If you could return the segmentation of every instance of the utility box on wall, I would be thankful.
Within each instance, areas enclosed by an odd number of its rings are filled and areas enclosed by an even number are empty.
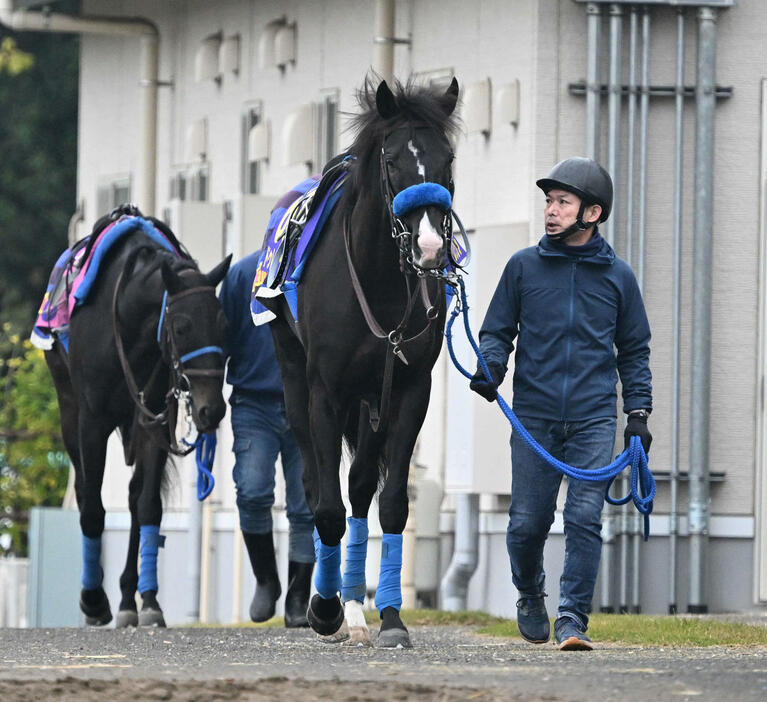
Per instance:
[[[79,608],[81,557],[81,535],[78,511],[58,508],[31,508],[29,518],[29,557],[30,567],[28,583],[28,622],[30,627],[78,627],[82,622]]]
[[[172,200],[167,209],[169,217],[168,223],[178,238],[187,248],[203,272],[207,272],[220,262],[224,255],[223,231],[224,225],[224,213],[223,204],[199,201],[190,201]]]
[[[489,403],[469,389],[469,381],[456,371],[448,374],[446,413],[445,491],[456,493],[508,494],[510,490],[510,424],[496,403]],[[528,245],[529,225],[525,222],[479,228],[471,237],[472,259],[465,279],[469,304],[470,327],[477,342],[479,331],[490,301],[507,262],[513,253]],[[458,359],[465,368],[473,373],[477,364],[476,357],[466,337],[462,324],[456,323],[453,327],[454,346]],[[499,391],[511,405],[512,396],[513,356],[509,360],[509,370]]]

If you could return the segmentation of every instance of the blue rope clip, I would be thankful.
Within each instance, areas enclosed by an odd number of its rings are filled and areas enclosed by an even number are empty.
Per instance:
[[[656,492],[656,482],[649,469],[647,456],[638,436],[633,436],[628,447],[609,465],[593,470],[587,470],[575,468],[553,457],[530,435],[502,396],[498,392],[496,400],[514,429],[537,455],[552,467],[571,478],[596,482],[608,480],[604,499],[609,503],[615,505],[623,505],[632,500],[637,510],[644,516],[644,541],[648,540],[650,532],[649,516],[653,508],[653,502]],[[468,303],[463,278],[456,275],[457,283],[460,288],[460,296],[452,312],[445,330],[448,349],[451,359],[461,374],[470,379],[472,375],[458,361],[453,348],[452,337],[452,326],[458,314],[463,313],[465,331],[468,339],[478,359],[479,364],[487,380],[492,380],[485,360],[471,332],[468,317]],[[616,477],[629,465],[630,469],[630,492],[624,498],[612,498],[609,493],[610,488]]]

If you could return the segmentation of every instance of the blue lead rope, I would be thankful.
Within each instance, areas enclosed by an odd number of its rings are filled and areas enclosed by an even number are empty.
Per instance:
[[[197,478],[197,495],[198,501],[203,501],[213,490],[215,482],[212,472],[217,442],[216,431],[200,434],[197,439],[193,444],[187,444],[195,447],[196,450],[195,454],[198,473]]]
[[[557,470],[571,478],[596,482],[608,480],[604,498],[609,504],[622,505],[632,501],[637,509],[644,517],[644,541],[649,539],[649,516],[653,508],[653,500],[656,493],[656,484],[653,476],[649,469],[647,456],[638,436],[633,436],[628,447],[609,465],[593,470],[574,468],[550,455],[527,431],[503,397],[498,392],[496,400],[514,429],[540,458]],[[453,348],[452,337],[452,326],[458,314],[463,313],[465,331],[468,339],[477,357],[486,379],[492,380],[485,360],[471,332],[468,317],[468,303],[463,279],[459,275],[457,279],[460,289],[460,297],[453,310],[445,331],[448,349],[451,359],[461,374],[468,378],[473,377],[458,361]],[[630,464],[631,469],[630,480],[630,491],[625,497],[617,499],[610,496],[609,491],[616,477]]]

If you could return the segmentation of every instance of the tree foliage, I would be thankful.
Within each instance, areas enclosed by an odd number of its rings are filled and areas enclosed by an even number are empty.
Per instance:
[[[23,555],[27,547],[27,510],[34,505],[60,505],[66,487],[68,463],[61,440],[55,392],[41,352],[22,340],[28,337],[53,264],[67,244],[67,225],[75,208],[76,182],[79,41],[74,34],[14,32],[0,25],[0,213],[0,438],[0,549]],[[57,2],[57,11],[73,13],[80,5],[77,0]]]
[[[0,26],[0,171],[0,280],[0,318],[22,326],[31,324],[45,288],[50,270],[67,243],[67,225],[75,208],[76,186],[78,76],[78,41],[75,35],[25,32],[14,33]]]
[[[7,359],[0,362],[0,470],[0,536],[0,549],[24,556],[27,550],[28,509],[34,506],[57,506],[61,504],[67,485],[69,461],[60,435],[59,414],[55,390],[42,353],[27,340],[21,341],[6,322],[0,335],[0,347]]]

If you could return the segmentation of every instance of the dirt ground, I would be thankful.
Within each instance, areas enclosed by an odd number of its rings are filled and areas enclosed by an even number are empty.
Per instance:
[[[480,636],[472,627],[412,627],[413,650],[397,650],[323,644],[310,630],[242,628],[210,629],[0,629],[0,701],[127,702],[170,700],[177,702],[232,700],[298,700],[302,702],[412,700],[423,702],[469,700],[492,701],[629,701],[706,700],[747,702],[767,699],[767,647],[717,647],[680,649],[599,644],[593,652],[560,652],[551,644],[536,646],[521,641]]]

